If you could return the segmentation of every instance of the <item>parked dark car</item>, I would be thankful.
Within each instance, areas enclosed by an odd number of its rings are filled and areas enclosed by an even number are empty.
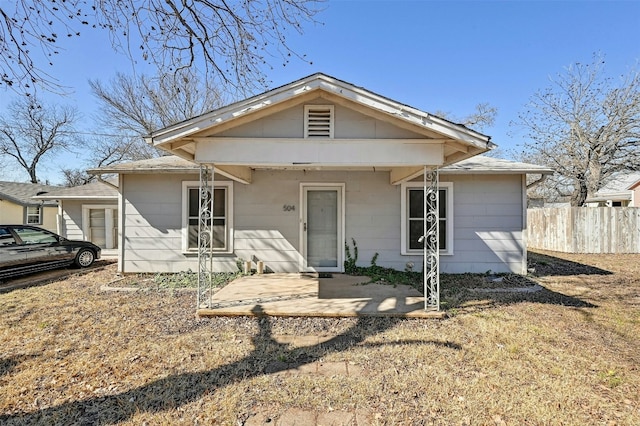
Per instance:
[[[101,249],[94,244],[86,241],[69,240],[52,232],[31,225],[0,225],[0,280],[9,277],[72,265],[82,268],[92,265],[96,259],[100,259]]]

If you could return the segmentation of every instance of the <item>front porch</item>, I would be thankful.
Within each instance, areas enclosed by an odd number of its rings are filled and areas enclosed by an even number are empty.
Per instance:
[[[444,318],[444,312],[424,311],[424,296],[414,288],[404,285],[367,284],[370,278],[340,274],[332,274],[330,278],[319,278],[317,274],[286,274],[282,273],[247,276],[237,279],[211,296],[209,307],[197,309],[198,316],[242,316],[249,315],[328,317],[374,316],[420,318]]]

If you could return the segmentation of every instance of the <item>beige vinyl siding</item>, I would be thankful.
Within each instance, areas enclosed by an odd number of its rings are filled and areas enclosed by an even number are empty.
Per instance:
[[[8,200],[0,200],[0,223],[7,224],[24,224],[24,207],[20,205],[14,203]]]
[[[42,222],[39,226],[52,232],[57,233],[57,222],[58,206],[44,206],[42,209]]]
[[[21,205],[12,202],[8,200],[0,200],[0,223],[7,224],[27,224],[26,212],[27,208]],[[32,224],[41,227],[53,232],[57,232],[57,221],[56,223],[57,210],[57,206],[46,206],[41,209],[42,220],[40,224]]]

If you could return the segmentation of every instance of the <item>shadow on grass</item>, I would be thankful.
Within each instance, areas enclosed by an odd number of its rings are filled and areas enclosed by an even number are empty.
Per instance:
[[[367,346],[364,341],[369,337],[388,330],[404,319],[398,318],[376,318],[360,316],[354,326],[343,333],[325,342],[305,347],[292,348],[288,345],[276,341],[273,336],[271,318],[265,315],[261,306],[257,304],[252,311],[259,326],[259,331],[252,339],[254,350],[240,360],[209,371],[181,373],[158,379],[147,384],[115,395],[72,401],[56,406],[29,412],[18,412],[7,415],[0,415],[0,424],[40,424],[44,425],[57,424],[110,424],[129,420],[138,413],[153,413],[174,409],[194,401],[225,386],[234,384],[244,380],[296,368],[318,360],[329,354],[346,350],[357,345]],[[459,344],[449,341],[428,340],[420,341],[392,341],[388,344],[430,344],[453,350],[463,349]],[[372,348],[385,343],[373,343]]]
[[[582,275],[610,275],[614,273],[599,268],[544,254],[533,251],[528,251],[528,258],[529,268],[535,268],[534,276],[559,276]]]
[[[595,308],[599,306],[578,298],[550,290],[528,277],[516,275],[507,275],[507,279],[511,277],[517,277],[517,286],[510,286],[508,282],[502,287],[495,286],[481,287],[477,285],[477,278],[474,274],[474,280],[465,282],[463,273],[458,278],[453,275],[447,276],[445,281],[441,283],[441,305],[445,311],[452,313],[460,309],[477,310],[524,302],[557,305],[575,308]]]
[[[26,354],[15,357],[4,358],[0,358],[0,378],[9,373],[19,364],[29,359],[35,358],[39,355]]]

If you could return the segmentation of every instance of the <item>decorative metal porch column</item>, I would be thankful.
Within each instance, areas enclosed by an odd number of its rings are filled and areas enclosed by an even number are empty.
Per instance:
[[[197,309],[210,307],[212,294],[212,269],[213,231],[214,183],[214,171],[213,166],[200,165],[199,194],[198,238],[198,286]]]
[[[425,166],[423,177],[424,201],[423,216],[424,214],[424,230],[423,235],[424,249],[423,276],[424,284],[425,310],[440,310],[439,256],[439,214],[438,169]]]

